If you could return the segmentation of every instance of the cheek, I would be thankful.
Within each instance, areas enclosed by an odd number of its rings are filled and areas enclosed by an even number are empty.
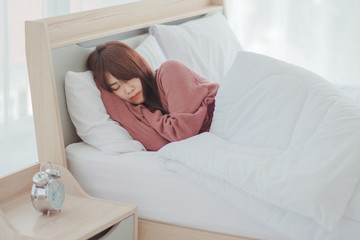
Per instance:
[[[138,89],[142,91],[143,89],[142,90],[142,85],[140,79],[138,79],[137,86]]]
[[[117,91],[113,92],[116,96],[123,100],[125,100],[124,96],[123,95],[120,91]]]

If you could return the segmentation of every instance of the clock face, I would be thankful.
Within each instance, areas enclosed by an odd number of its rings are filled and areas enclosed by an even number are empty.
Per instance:
[[[63,205],[65,201],[65,189],[64,184],[60,181],[55,179],[51,181],[50,181],[48,185],[48,187],[47,198],[51,207],[55,210],[60,210]]]

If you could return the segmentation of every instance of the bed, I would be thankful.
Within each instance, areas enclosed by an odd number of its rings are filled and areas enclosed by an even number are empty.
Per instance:
[[[252,79],[237,87],[252,93],[255,81],[258,90],[252,95],[267,97],[268,89],[280,89],[284,87],[284,80],[273,77],[285,73],[294,78],[319,79],[304,70],[270,58],[243,51],[226,27],[216,25],[224,19],[220,16],[224,11],[223,1],[153,0],[132,3],[118,6],[34,21],[26,22],[26,47],[39,161],[50,161],[67,167],[89,195],[137,205],[139,210],[139,239],[324,239],[355,239],[359,236],[360,208],[359,164],[355,162],[360,153],[351,145],[346,145],[343,151],[351,152],[353,157],[340,166],[346,169],[324,184],[328,189],[346,174],[344,185],[335,186],[347,192],[340,192],[341,210],[327,212],[333,203],[323,209],[320,200],[329,195],[319,195],[319,199],[309,199],[306,206],[299,193],[292,193],[293,201],[270,194],[273,198],[266,199],[264,186],[276,193],[288,187],[283,185],[266,185],[266,180],[271,179],[278,182],[276,177],[260,175],[249,162],[256,159],[261,163],[270,156],[277,161],[289,138],[289,132],[270,134],[275,123],[269,117],[275,118],[278,125],[282,109],[268,107],[293,97],[292,93],[304,91],[315,99],[315,103],[322,103],[318,99],[324,89],[329,91],[335,102],[343,101],[352,117],[351,128],[345,129],[350,133],[359,126],[358,105],[347,98],[343,99],[338,91],[324,82],[325,87],[312,87],[314,82],[294,81],[298,84],[290,85],[289,94],[280,95],[272,105],[262,106],[277,114],[263,115],[261,119],[255,118],[250,122],[265,126],[256,132],[249,132],[251,124],[242,130],[241,134],[250,138],[252,146],[241,151],[244,166],[250,171],[242,174],[242,178],[232,178],[240,172],[231,173],[230,178],[215,171],[231,172],[228,166],[234,166],[229,152],[238,154],[235,144],[244,144],[246,138],[232,135],[231,127],[226,122],[228,110],[217,113],[210,133],[197,136],[189,140],[167,145],[158,152],[148,152],[117,125],[104,116],[103,108],[98,115],[89,113],[95,108],[101,108],[99,100],[82,103],[80,99],[89,99],[89,95],[99,94],[91,83],[91,74],[86,72],[85,63],[87,57],[97,44],[113,40],[123,41],[138,50],[154,69],[166,59],[175,58],[187,63],[213,81],[219,81],[224,87],[220,92],[218,105],[228,106],[226,96],[233,88],[229,84],[243,74],[241,79]],[[191,56],[184,50],[179,51],[178,39],[192,41],[190,45],[196,47]],[[290,136],[292,142],[301,143],[310,133],[311,129]],[[237,102],[239,107],[255,113],[257,108],[248,103],[253,97]],[[265,182],[247,189],[238,182],[256,181],[260,178]],[[203,153],[221,147],[217,159]],[[307,185],[298,184],[296,189],[305,194],[312,189]],[[295,109],[303,109],[301,103],[306,102],[308,98],[294,102]],[[313,172],[337,168],[333,165],[315,168]],[[197,57],[213,60],[204,66],[197,61]],[[94,115],[100,127],[95,131],[91,120]],[[217,51],[210,47],[212,40],[221,41],[212,43],[222,46]],[[294,152],[305,151],[292,148],[285,153],[294,157]],[[294,122],[295,111],[283,118]],[[284,168],[288,181],[292,179],[291,170]],[[232,141],[229,147],[218,136]],[[353,143],[360,139],[355,133],[351,139]],[[89,112],[83,113],[84,104],[88,104]],[[301,161],[297,169],[307,169]],[[263,84],[263,78],[276,80],[265,82],[271,85]],[[78,94],[80,89],[84,89],[83,80],[88,88]],[[110,138],[101,138],[105,131]],[[207,41],[201,38],[193,39],[197,35],[205,37]],[[279,172],[279,165],[275,172],[268,171],[275,175]],[[318,90],[313,92],[306,92],[308,88]],[[323,112],[333,109],[329,105]],[[204,48],[206,53],[195,51]],[[208,176],[203,169],[211,170]],[[231,119],[244,117],[234,115]],[[214,35],[209,39],[209,31]],[[239,64],[232,68],[233,62]],[[222,32],[214,31],[218,27]],[[240,123],[249,122],[249,118]],[[269,132],[264,138],[263,132]],[[230,164],[221,165],[222,161]],[[203,26],[205,20],[208,28]],[[268,146],[261,149],[257,146]],[[321,120],[323,115],[316,117]],[[188,39],[183,38],[188,33]]]

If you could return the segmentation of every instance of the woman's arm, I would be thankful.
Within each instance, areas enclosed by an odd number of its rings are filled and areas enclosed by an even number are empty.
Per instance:
[[[152,112],[147,108],[142,105],[132,106],[132,110],[135,115],[143,122],[154,129],[158,134],[170,142],[182,140],[195,135],[199,133],[202,126],[205,118],[207,115],[207,107],[205,106],[199,107],[196,111],[191,113],[185,112],[179,112],[175,113],[163,114],[158,110]]]
[[[181,140],[195,135],[199,133],[202,127],[204,122],[208,117],[208,106],[214,102],[215,95],[218,88],[218,84],[209,82],[179,62],[171,60],[164,63],[157,72],[157,79],[160,97],[164,108],[170,113],[162,114],[159,110],[152,112],[142,105],[134,106],[130,106],[135,115],[145,123],[152,127],[159,135],[171,142]]]
[[[106,108],[107,112],[111,118],[119,123],[122,127],[126,129],[133,138],[141,142],[147,150],[156,151],[169,142],[169,141],[164,138],[160,135],[150,126],[136,116],[128,105],[122,100],[114,94],[98,86],[101,93],[101,97]]]

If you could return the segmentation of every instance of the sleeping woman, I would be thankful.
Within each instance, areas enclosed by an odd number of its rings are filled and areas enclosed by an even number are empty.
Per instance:
[[[178,61],[170,60],[163,63],[154,73],[143,57],[132,48],[122,42],[109,42],[96,48],[90,55],[87,62],[87,68],[93,72],[95,82],[100,90],[103,102],[110,117],[127,130],[134,139],[140,141],[147,150],[156,151],[168,143],[181,140],[209,130],[211,124],[215,103],[215,97],[220,84],[210,82],[199,75]]]

